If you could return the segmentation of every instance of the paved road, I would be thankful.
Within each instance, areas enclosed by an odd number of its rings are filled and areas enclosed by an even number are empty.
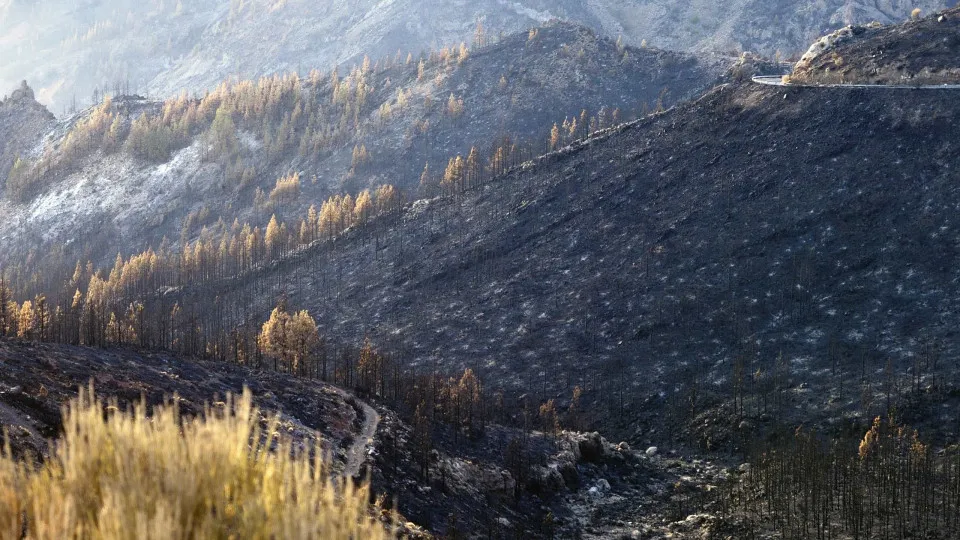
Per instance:
[[[885,89],[920,90],[960,90],[960,84],[928,85],[882,85],[860,84],[822,84],[818,85],[808,84],[804,84],[784,83],[781,76],[756,76],[751,79],[754,83],[771,86],[786,87],[821,88],[852,88]]]

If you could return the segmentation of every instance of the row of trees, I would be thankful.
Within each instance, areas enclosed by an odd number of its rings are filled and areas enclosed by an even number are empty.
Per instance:
[[[151,248],[125,259],[119,254],[109,275],[102,277],[93,270],[92,264],[82,265],[78,262],[69,285],[71,292],[94,278],[106,281],[109,288],[124,296],[141,297],[154,294],[165,287],[176,287],[235,277],[260,265],[283,257],[295,249],[307,246],[318,240],[331,240],[353,226],[365,226],[375,218],[389,219],[398,215],[403,201],[400,192],[393,185],[383,185],[374,190],[362,190],[355,199],[352,195],[335,195],[323,202],[319,211],[312,205],[306,215],[289,224],[273,216],[264,229],[235,221],[230,227],[221,220],[212,228],[204,227],[195,241],[186,243],[180,251],[164,243],[157,249]],[[298,189],[299,177],[295,175],[279,181],[271,197],[279,202],[289,197]]]
[[[606,107],[601,107],[597,114],[592,117],[586,109],[581,111],[579,117],[565,117],[562,123],[554,123],[549,136],[547,147],[547,151],[554,151],[569,144],[588,138],[593,134],[603,130],[620,124],[622,120],[622,114],[619,108],[615,108],[611,113]],[[659,109],[662,110],[662,102]]]
[[[449,159],[442,175],[434,177],[427,162],[420,178],[420,188],[423,195],[430,197],[441,193],[448,196],[456,196],[485,183],[489,180],[503,175],[510,169],[521,164],[525,160],[541,155],[543,148],[536,144],[528,148],[516,143],[509,137],[505,137],[500,141],[494,144],[486,158],[482,158],[477,148],[472,146],[465,159],[461,154]],[[614,109],[611,113],[603,106],[596,115],[592,115],[584,108],[578,117],[566,117],[561,124],[555,123],[549,135],[546,147],[547,152],[553,151],[572,143],[583,140],[602,130],[618,125],[622,122],[620,109]]]
[[[173,152],[190,144],[200,135],[206,144],[204,155],[209,160],[219,162],[227,172],[228,179],[240,183],[249,183],[255,159],[245,152],[237,137],[240,131],[251,133],[263,143],[261,152],[269,163],[275,163],[294,154],[308,159],[357,138],[361,140],[363,119],[374,110],[379,110],[380,129],[394,109],[404,111],[412,96],[410,91],[398,90],[395,96],[385,93],[374,103],[371,97],[382,88],[389,88],[391,76],[410,76],[415,68],[421,78],[426,69],[436,66],[442,71],[463,62],[470,55],[467,45],[456,47],[432,51],[415,65],[410,54],[405,65],[385,59],[373,65],[368,57],[341,76],[335,68],[328,73],[313,69],[305,79],[295,73],[265,77],[258,80],[226,81],[201,98],[191,98],[186,93],[165,101],[157,111],[146,110],[135,115],[129,105],[107,96],[86,116],[75,123],[59,145],[51,145],[36,162],[22,160],[7,179],[7,195],[15,200],[24,201],[36,195],[44,185],[70,172],[85,156],[98,151],[111,153],[122,150],[139,159],[157,162],[167,161]],[[463,114],[464,101],[451,95],[447,113],[455,118]],[[368,156],[354,154],[354,169],[370,161]]]

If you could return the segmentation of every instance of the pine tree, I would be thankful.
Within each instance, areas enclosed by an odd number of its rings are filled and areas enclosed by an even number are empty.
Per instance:
[[[279,223],[275,214],[271,218],[266,230],[264,240],[267,251],[270,257],[276,257],[280,255],[280,250],[282,239],[281,234],[281,228]]]
[[[543,427],[543,431],[555,435],[559,432],[559,420],[556,409],[554,400],[551,399],[539,407],[539,414]]]
[[[580,386],[576,386],[573,390],[571,401],[567,413],[567,419],[568,429],[578,430],[582,430],[581,411],[581,407],[580,403],[582,395],[582,389]]]
[[[479,153],[475,147],[472,147],[465,162],[463,174],[465,187],[469,189],[480,184],[480,164]]]
[[[389,184],[379,185],[375,192],[374,197],[375,213],[383,215],[399,210],[401,201],[399,193],[395,186]]]
[[[452,92],[448,98],[447,107],[447,112],[450,117],[454,119],[457,119],[462,116],[465,110],[464,100],[461,98],[458,99]]]
[[[422,401],[416,406],[414,415],[413,424],[414,431],[413,436],[414,449],[416,461],[420,464],[421,479],[429,480],[430,460],[430,453],[432,448],[430,419],[426,409],[426,403]]]
[[[287,332],[289,324],[289,315],[278,306],[272,312],[270,317],[263,325],[258,340],[259,346],[263,354],[274,361],[274,370],[278,369],[279,363],[287,361],[290,356],[288,346],[288,341]]]
[[[26,299],[20,308],[17,324],[17,337],[24,339],[34,339],[35,317],[32,302]]]
[[[356,222],[361,225],[365,225],[373,213],[374,207],[369,190],[363,190],[357,197],[354,208],[354,214]]]
[[[484,26],[482,21],[478,21],[475,29],[474,36],[474,46],[478,48],[482,47],[486,45],[486,34]]]
[[[290,341],[288,347],[292,355],[292,372],[302,375],[309,366],[309,361],[318,345],[320,340],[318,328],[315,321],[306,310],[302,310],[291,317],[288,322],[289,328],[287,335]]]
[[[377,386],[377,379],[380,375],[377,363],[377,356],[369,339],[366,339],[358,357],[357,364],[357,374],[359,378],[359,384],[361,389],[366,392],[371,393],[375,392]]]
[[[46,341],[48,337],[50,321],[50,314],[46,298],[43,294],[35,296],[33,310],[34,308],[33,318],[36,334],[36,338],[40,341]]]
[[[459,381],[457,390],[461,400],[465,408],[465,414],[462,419],[463,424],[467,429],[470,436],[475,437],[483,431],[484,423],[482,404],[482,387],[479,380],[471,368],[467,368]]]
[[[560,131],[558,126],[555,122],[552,128],[550,137],[549,146],[550,151],[555,151],[559,147],[561,138]]]
[[[420,177],[419,188],[422,196],[428,198],[435,195],[435,186],[430,171],[429,162],[426,162]]]

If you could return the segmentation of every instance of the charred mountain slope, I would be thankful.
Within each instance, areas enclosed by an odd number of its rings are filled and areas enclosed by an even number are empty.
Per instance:
[[[253,206],[257,187],[269,193],[278,177],[301,171],[301,197],[284,205],[283,219],[305,215],[308,207],[343,189],[354,196],[363,188],[386,182],[415,191],[426,162],[438,178],[451,157],[477,148],[483,159],[506,137],[520,145],[526,140],[543,153],[552,125],[587,110],[592,117],[604,112],[608,125],[619,108],[621,118],[696,95],[723,74],[723,59],[706,59],[650,48],[623,47],[582,27],[557,22],[537,30],[504,37],[499,43],[470,52],[466,59],[428,60],[421,75],[418,60],[370,67],[365,75],[365,103],[347,115],[337,103],[352,95],[357,83],[338,85],[324,72],[319,83],[298,79],[297,93],[303,103],[279,105],[276,116],[244,126],[241,112],[233,111],[237,155],[222,159],[209,158],[211,119],[184,138],[167,159],[149,161],[96,143],[78,151],[66,142],[92,138],[69,131],[101,113],[101,107],[71,117],[58,124],[44,146],[55,162],[70,162],[70,166],[46,170],[41,165],[29,197],[16,198],[8,184],[0,209],[11,218],[0,225],[1,264],[22,257],[30,248],[46,254],[53,245],[70,244],[64,262],[71,270],[77,258],[98,260],[160,244],[162,238],[177,239],[189,214],[208,216],[187,233],[188,237],[221,218],[231,224],[235,218],[263,227],[273,213]],[[117,115],[118,132],[127,133],[143,111],[160,118],[164,109],[162,103],[130,97],[114,99],[107,113]],[[289,141],[283,151],[258,134],[264,124],[271,140]],[[358,146],[370,152],[362,167],[353,167]],[[243,182],[231,174],[236,169],[256,172]],[[80,229],[98,231],[78,242],[72,231]],[[32,145],[40,147],[40,134],[25,131],[17,137],[35,136]],[[334,132],[315,151],[313,139]],[[454,116],[447,111],[451,97],[460,110]],[[19,235],[5,234],[16,225]]]
[[[319,246],[254,278],[195,293],[201,302],[217,293],[256,299],[249,287],[274,284],[259,306],[264,316],[280,293],[316,314],[328,333],[351,341],[368,335],[403,352],[408,362],[424,371],[475,366],[488,381],[542,398],[565,396],[579,383],[603,401],[594,407],[603,423],[635,428],[657,425],[693,396],[701,404],[732,392],[735,371],[761,374],[755,388],[773,385],[799,407],[780,410],[787,420],[873,414],[879,404],[872,397],[934,347],[942,359],[955,356],[959,230],[955,224],[959,99],[949,91],[775,88],[737,82],[715,88],[700,99],[543,158],[462,197],[418,202],[407,209],[400,223],[375,231],[355,231],[331,246]],[[931,363],[941,381],[956,366],[951,362]]]
[[[199,415],[206,405],[230,392],[237,396],[245,387],[250,388],[264,415],[281,414],[281,427],[305,444],[317,444],[337,458],[343,458],[364,424],[363,408],[344,393],[326,384],[272,372],[261,372],[239,367],[180,358],[173,355],[120,349],[109,351],[79,347],[0,340],[0,425],[9,433],[13,454],[37,457],[47,453],[47,441],[57,437],[61,430],[61,407],[76,394],[79,387],[92,384],[99,397],[118,399],[122,407],[131,406],[143,397],[152,406],[176,397],[179,406],[186,415]]]
[[[896,85],[944,84],[960,81],[960,61],[956,53],[960,45],[960,10],[954,9],[901,25],[886,27],[875,25],[864,27],[847,27],[816,42],[799,62],[792,76],[793,80],[804,83],[846,83]],[[847,63],[847,58],[852,58],[853,62]]]

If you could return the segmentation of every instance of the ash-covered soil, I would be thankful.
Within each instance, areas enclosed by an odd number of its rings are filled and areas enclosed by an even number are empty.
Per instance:
[[[314,313],[328,335],[348,341],[369,337],[402,355],[408,366],[453,371],[469,365],[494,384],[541,399],[568,397],[575,384],[586,387],[598,422],[634,433],[637,442],[656,442],[692,391],[702,399],[731,394],[735,358],[742,357],[745,374],[761,373],[751,393],[771,384],[792,403],[780,412],[787,422],[872,415],[883,400],[862,398],[882,391],[888,361],[899,382],[932,349],[941,360],[919,376],[949,383],[956,349],[960,232],[954,215],[960,202],[956,135],[960,100],[948,92],[908,93],[897,90],[776,88],[740,83],[720,86],[702,98],[531,163],[462,198],[420,201],[408,207],[399,222],[378,224],[302,254],[254,279],[228,283],[199,294],[243,294],[253,283],[274,287],[258,307],[265,318],[280,293]],[[955,421],[943,428],[956,436]]]
[[[596,433],[561,432],[555,435],[489,425],[480,438],[454,437],[450,429],[434,428],[428,477],[421,475],[415,432],[390,409],[381,408],[381,421],[372,454],[374,488],[395,497],[400,514],[442,537],[475,538],[703,538],[730,525],[719,520],[715,489],[740,477],[739,461],[728,456],[703,457],[675,448],[633,448],[627,443],[613,444]],[[517,441],[522,441],[520,453],[516,453]]]
[[[256,403],[265,419],[280,413],[281,427],[303,445],[316,444],[339,460],[345,457],[364,421],[360,405],[348,395],[328,385],[271,371],[256,371],[233,365],[181,359],[162,352],[143,352],[125,349],[105,350],[59,345],[0,340],[0,425],[8,433],[15,456],[42,457],[49,449],[48,441],[58,437],[61,427],[61,408],[79,389],[92,383],[97,395],[105,399],[117,398],[121,407],[130,406],[143,398],[151,405],[161,404],[176,397],[181,411],[187,415],[202,414],[205,405],[224,398],[228,392],[238,395],[246,386],[253,392]]]
[[[808,84],[838,84],[923,85],[960,84],[960,7],[934,13],[924,18],[903,24],[884,27],[878,25],[848,27],[822,39],[814,44],[797,66],[791,78],[793,82]]]

